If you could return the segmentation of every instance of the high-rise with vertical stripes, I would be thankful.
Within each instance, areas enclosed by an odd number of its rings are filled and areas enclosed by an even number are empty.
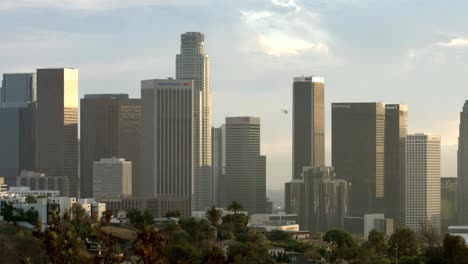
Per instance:
[[[458,212],[459,224],[464,225],[468,225],[468,99],[464,104],[462,111],[460,114],[459,135],[458,142],[458,206]]]
[[[169,210],[178,210],[183,217],[190,217],[191,209],[193,169],[193,95],[193,81],[166,79],[164,80],[144,80],[141,84],[142,106],[142,155],[141,160],[142,168],[138,182],[139,186],[137,195],[142,197],[157,198],[158,215],[154,217],[161,217]]]
[[[211,102],[209,57],[205,52],[204,34],[197,32],[188,32],[181,35],[181,46],[180,53],[176,57],[176,79],[181,80],[193,80],[194,84],[194,112],[193,121],[194,125],[193,130],[194,135],[193,144],[194,177],[193,210],[203,210],[212,205],[214,201],[213,196],[213,183],[211,153]]]

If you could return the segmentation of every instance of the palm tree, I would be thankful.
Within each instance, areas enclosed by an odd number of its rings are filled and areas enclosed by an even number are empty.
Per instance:
[[[232,201],[232,202],[228,207],[227,209],[230,211],[234,211],[235,216],[239,210],[240,211],[244,210],[243,206],[238,202],[236,201]]]
[[[221,219],[221,211],[218,209],[213,205],[213,206],[206,211],[206,216],[207,218],[213,225],[219,223],[219,222]]]

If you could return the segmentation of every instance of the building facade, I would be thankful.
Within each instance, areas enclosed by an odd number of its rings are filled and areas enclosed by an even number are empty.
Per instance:
[[[446,233],[449,226],[454,226],[458,225],[458,193],[458,179],[455,177],[441,177],[441,228],[442,232]]]
[[[93,198],[97,199],[110,198],[116,198],[124,196],[132,196],[132,163],[124,159],[116,158],[101,158],[100,161],[94,161],[93,168]]]
[[[347,214],[348,208],[348,183],[344,180],[340,179],[336,179],[336,175],[332,167],[318,167],[310,168],[303,169],[303,199],[301,202],[301,209],[299,213],[301,230],[307,230],[312,233],[323,232],[336,228],[343,228],[344,224],[344,218]]]
[[[383,212],[384,192],[384,146],[385,124],[385,107],[383,103],[332,103],[332,164],[338,177],[346,180],[351,184],[349,214],[352,216],[360,217],[367,213]]]
[[[406,226],[414,230],[419,230],[426,225],[430,224],[438,230],[441,231],[441,182],[440,178],[441,174],[441,141],[440,136],[420,133],[408,135],[407,139],[406,162]]]
[[[266,202],[266,157],[260,155],[260,118],[256,117],[226,117],[226,158],[225,197],[226,207],[233,201],[239,202],[249,214],[267,213]]]
[[[17,177],[17,181],[16,186],[21,187],[28,187],[34,191],[59,191],[61,196],[65,197],[69,196],[69,181],[68,177],[63,177],[58,176],[50,177],[44,174],[31,171],[21,171],[21,174]]]
[[[139,180],[140,166],[140,155],[141,113],[141,99],[130,99],[128,94],[93,94],[86,95],[81,99],[80,154],[80,189],[81,197],[92,197],[94,192],[93,187],[93,162],[98,161],[102,158],[120,157],[132,163],[132,177],[134,181]],[[137,193],[138,182],[132,183],[132,193]]]
[[[165,208],[172,208],[167,203],[174,202],[181,211],[182,216],[190,216],[193,190],[193,125],[193,81],[165,79],[163,80],[145,80],[141,82],[142,106],[142,171],[139,182],[140,186],[138,195],[150,198],[157,198]],[[162,217],[166,213],[162,210],[158,210],[156,217]]]
[[[37,69],[37,137],[36,141],[37,151],[37,171],[44,173],[49,176],[65,176],[69,178],[70,186],[70,195],[74,197],[78,196],[78,86],[78,70],[69,68],[59,68],[55,69]]]
[[[212,158],[213,180],[213,189],[214,205],[221,206],[225,204],[225,202],[223,199],[223,195],[225,191],[225,150],[225,125],[223,125],[218,128],[212,127]]]
[[[459,225],[468,225],[468,100],[466,100],[461,113],[460,114],[460,118],[459,131],[457,160],[458,174],[458,209]]]
[[[2,85],[0,89],[0,108],[27,108],[29,103],[32,103],[36,101],[36,73],[10,73],[8,74],[3,74]]]
[[[405,170],[406,160],[405,156],[406,148],[406,140],[408,128],[408,108],[406,105],[396,104],[387,104],[385,107],[385,140],[384,163],[384,194],[385,216],[394,220],[396,226],[401,227],[405,225],[405,182],[406,168]]]
[[[320,77],[311,77],[298,77],[294,78],[293,89],[293,179],[299,179],[301,178],[304,167],[319,167],[325,165],[325,130],[324,91],[324,79]]]
[[[194,80],[193,105],[193,143],[194,179],[193,186],[194,190],[193,197],[193,206],[194,210],[204,210],[213,205],[213,183],[211,154],[211,104],[210,73],[209,58],[205,51],[204,39],[204,35],[198,32],[188,32],[181,35],[181,46],[180,53],[176,57],[176,79],[183,80]]]

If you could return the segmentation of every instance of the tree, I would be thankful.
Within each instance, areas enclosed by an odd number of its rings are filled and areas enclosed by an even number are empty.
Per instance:
[[[127,216],[132,224],[136,225],[138,227],[143,230],[144,229],[149,225],[153,225],[153,217],[150,211],[146,209],[143,213],[143,214],[139,211],[133,209],[128,212]]]
[[[419,236],[422,242],[424,247],[429,248],[433,248],[438,246],[441,244],[441,240],[440,231],[429,221],[424,222],[426,223],[421,223],[420,226]]]
[[[158,229],[156,229],[152,226],[147,226],[143,232],[139,234],[133,243],[133,248],[136,254],[140,256],[144,264],[155,263],[166,263],[163,254],[164,249],[167,243],[167,240]]]
[[[236,201],[232,201],[230,205],[229,205],[227,209],[234,212],[234,214],[237,214],[238,211],[240,211],[244,210],[243,206],[238,202]]]
[[[394,257],[397,252],[399,257],[408,256],[414,256],[418,254],[418,245],[417,240],[416,233],[410,229],[406,228],[399,228],[390,236],[388,244],[388,254]]]
[[[356,245],[352,237],[349,233],[344,230],[340,229],[333,229],[326,232],[323,238],[323,240],[330,243],[331,242],[335,243],[338,247],[338,248],[349,247],[347,248],[355,247]]]
[[[29,195],[25,198],[25,202],[29,204],[33,204],[36,203],[36,199],[33,195]]]
[[[448,264],[463,263],[467,263],[468,259],[468,254],[467,250],[465,246],[465,240],[460,236],[455,236],[447,234],[446,234],[443,240],[443,246],[445,259],[446,259]]]
[[[285,231],[281,230],[273,230],[269,232],[267,238],[271,241],[279,241],[288,242],[292,240],[293,240],[293,236],[289,233]]]
[[[376,253],[380,254],[384,254],[387,246],[387,241],[384,233],[376,231],[374,228],[371,232],[369,232],[367,245],[368,244],[370,248],[374,249]]]
[[[25,218],[24,220],[30,224],[34,226],[37,224],[38,220],[38,212],[31,208],[25,213]]]
[[[256,230],[249,230],[247,233],[238,235],[237,240],[238,243],[229,246],[228,253],[228,263],[276,263],[275,259],[271,256],[268,251],[270,247],[270,243],[262,233]]]
[[[212,244],[210,250],[207,262],[209,264],[221,264],[226,263],[226,257],[225,257],[223,249],[218,246],[216,246]]]
[[[206,211],[206,216],[209,221],[214,225],[219,223],[221,219],[221,211],[218,209],[213,205],[213,206]]]
[[[7,202],[2,205],[1,214],[3,217],[4,221],[9,222],[13,222],[14,218],[14,208],[11,202]]]

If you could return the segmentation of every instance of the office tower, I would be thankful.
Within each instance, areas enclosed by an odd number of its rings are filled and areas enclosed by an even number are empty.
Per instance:
[[[300,179],[303,171],[303,167],[317,167],[325,165],[325,140],[324,131],[325,127],[324,100],[324,79],[320,77],[295,77],[293,85],[293,179]]]
[[[442,232],[445,233],[448,231],[448,226],[454,226],[458,225],[458,217],[457,213],[458,207],[457,203],[458,197],[457,193],[458,189],[457,178],[455,177],[441,177],[441,218]]]
[[[20,173],[22,169],[30,170],[34,170],[35,166],[34,117],[33,106],[32,104],[27,108],[0,108],[0,175],[4,177],[7,184],[11,186],[15,186],[17,177]]]
[[[406,105],[398,104],[387,104],[385,107],[385,139],[384,162],[384,194],[385,216],[393,219],[396,226],[401,227],[405,225],[405,177],[406,173],[405,168],[406,159],[405,157],[407,132],[408,128],[408,108]]]
[[[351,185],[349,215],[352,216],[361,217],[367,213],[378,213],[383,211],[384,185],[384,144],[385,122],[385,107],[383,103],[332,103],[332,163],[338,178],[346,179]]]
[[[344,180],[336,178],[333,167],[318,167],[310,168],[305,167],[303,171],[303,199],[301,202],[301,209],[299,212],[301,230],[307,230],[312,233],[323,232],[336,228],[343,228],[344,217],[346,216],[348,207],[348,183]]]
[[[303,179],[294,179],[290,181],[285,183],[285,212],[288,214],[299,214],[300,210],[301,202],[304,198],[303,197],[303,183],[304,183]]]
[[[44,173],[49,176],[65,176],[69,178],[70,186],[70,195],[75,198],[78,194],[78,140],[77,136],[78,132],[78,70],[69,68],[58,68],[54,69],[37,69],[37,171]]]
[[[16,186],[21,187],[28,187],[32,190],[41,191],[59,191],[61,196],[65,197],[69,196],[69,181],[68,177],[61,177],[57,176],[51,177],[44,175],[46,174],[30,171],[22,170],[20,175],[17,178]]]
[[[132,193],[132,163],[120,158],[101,158],[100,161],[93,161],[93,196],[95,199],[112,198],[118,198],[124,196],[130,196]]]
[[[193,119],[194,125],[193,130],[194,134],[193,145],[194,150],[193,154],[194,166],[194,183],[193,210],[204,210],[213,205],[213,200],[212,193],[213,185],[211,153],[211,102],[209,58],[205,52],[204,39],[204,35],[197,32],[188,32],[181,35],[181,46],[180,53],[176,57],[176,79],[183,80],[193,80],[194,84],[194,114]]]
[[[468,100],[466,100],[461,113],[460,114],[459,135],[458,144],[458,184],[458,209],[459,225],[468,225]]]
[[[159,208],[157,217],[164,216],[165,212],[161,208],[171,208],[170,204],[183,203],[181,215],[188,218],[191,214],[191,209],[193,170],[193,93],[193,81],[167,79],[165,80],[145,80],[141,82],[142,105],[142,170],[140,176],[139,196],[148,197],[156,197]]]
[[[225,206],[229,205],[232,201],[238,201],[249,214],[266,213],[266,157],[260,155],[260,118],[256,117],[226,117],[226,151],[225,202]]]
[[[223,206],[226,203],[223,200],[225,189],[225,179],[224,181],[225,173],[225,125],[223,125],[218,128],[212,127],[212,158],[213,180],[213,190],[214,204],[219,207]]]
[[[140,142],[141,110],[141,99],[130,99],[128,94],[90,94],[81,99],[81,106],[80,110],[81,114],[80,165],[80,183],[81,197],[92,197],[93,193],[93,162],[98,161],[102,158],[108,158],[117,157],[122,158],[132,163],[132,193],[138,196],[136,181],[140,172]]]
[[[36,73],[11,73],[9,74],[3,74],[2,86],[0,90],[0,108],[28,108],[28,103],[32,103],[36,101]]]
[[[419,230],[426,225],[430,224],[435,228],[440,231],[441,225],[441,182],[440,178],[441,172],[441,141],[440,136],[421,133],[408,135],[407,139],[406,160],[406,226],[414,230]]]

